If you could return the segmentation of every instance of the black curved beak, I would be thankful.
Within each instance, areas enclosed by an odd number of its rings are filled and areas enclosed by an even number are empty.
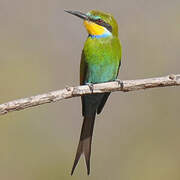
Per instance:
[[[76,16],[84,20],[89,20],[89,16],[83,13],[77,11],[63,10],[66,12]]]

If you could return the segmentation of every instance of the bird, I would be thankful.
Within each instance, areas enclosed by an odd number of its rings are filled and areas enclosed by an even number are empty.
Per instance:
[[[78,17],[83,20],[84,25],[86,30],[87,30],[88,36],[85,42],[83,50],[82,50],[80,66],[80,85],[89,85],[90,89],[93,90],[93,84],[100,83],[108,82],[117,80],[119,82],[117,78],[119,70],[121,63],[121,44],[118,35],[118,25],[114,17],[109,13],[104,12],[97,10],[92,10],[87,13],[83,13],[78,11],[65,10],[66,12]],[[86,166],[88,176],[90,173],[90,162],[91,150],[92,138],[95,120],[96,115],[101,113],[104,106],[110,94],[110,92],[99,94],[89,94],[81,96],[82,108],[82,116],[84,117],[81,131],[80,138],[74,162],[71,173],[72,176],[80,158],[83,153],[85,157]]]

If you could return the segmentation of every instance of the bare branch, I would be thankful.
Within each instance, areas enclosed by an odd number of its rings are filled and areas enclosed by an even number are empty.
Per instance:
[[[0,105],[0,115],[2,115],[12,111],[17,111],[47,103],[55,102],[64,99],[71,98],[76,96],[80,96],[85,94],[100,93],[118,91],[128,92],[129,91],[133,91],[158,87],[176,86],[180,86],[180,74],[175,75],[171,75],[162,77],[145,79],[133,80],[128,80],[122,81],[122,83],[116,82],[118,81],[105,83],[95,84],[93,86],[93,93],[91,88],[87,85],[72,87],[68,87],[64,89],[50,92],[48,93],[43,94],[29,97],[8,102]]]

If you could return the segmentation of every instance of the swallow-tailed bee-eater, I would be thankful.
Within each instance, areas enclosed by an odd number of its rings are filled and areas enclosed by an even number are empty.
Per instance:
[[[118,36],[118,25],[112,14],[106,13],[100,11],[92,10],[86,14],[76,11],[65,11],[80,18],[84,21],[84,25],[88,33],[88,36],[85,42],[83,50],[82,49],[80,68],[80,85],[89,85],[92,87],[93,84],[107,82],[116,80],[121,62],[121,45]],[[77,164],[80,158],[81,154],[84,154],[87,168],[87,174],[90,175],[90,165],[91,147],[93,131],[96,114],[100,114],[110,94],[111,93],[104,93],[100,94],[94,94],[84,95],[81,97],[82,103],[82,114],[84,118],[80,136],[80,138],[75,158],[71,173],[72,175]]]

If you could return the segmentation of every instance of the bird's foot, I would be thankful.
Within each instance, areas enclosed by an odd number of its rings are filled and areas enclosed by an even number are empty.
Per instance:
[[[94,89],[94,84],[92,83],[86,83],[86,86],[87,84],[89,88],[91,92],[92,94]]]
[[[67,91],[71,91],[71,87],[66,85],[65,87]]]
[[[118,79],[115,80],[121,88],[122,90],[124,87],[124,85],[122,80]]]

